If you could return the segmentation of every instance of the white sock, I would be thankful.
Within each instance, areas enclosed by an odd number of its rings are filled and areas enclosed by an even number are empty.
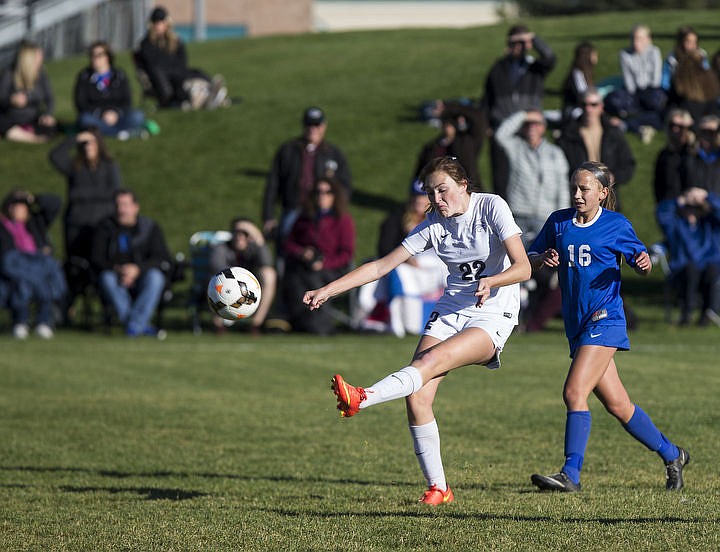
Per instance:
[[[369,387],[365,388],[367,399],[360,404],[361,409],[373,405],[408,396],[422,388],[423,385],[421,373],[413,366],[407,366]]]
[[[409,428],[413,441],[415,453],[428,486],[436,485],[440,490],[447,491],[447,486],[440,451],[440,437],[436,419],[431,422],[423,425],[417,426],[410,425]]]

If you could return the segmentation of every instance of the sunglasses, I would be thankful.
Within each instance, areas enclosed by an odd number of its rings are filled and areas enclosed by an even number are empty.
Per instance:
[[[602,104],[600,103],[602,102],[584,102],[584,106],[587,107],[596,107]]]
[[[676,131],[685,130],[689,130],[691,127],[687,125],[672,123],[670,126],[671,130]]]

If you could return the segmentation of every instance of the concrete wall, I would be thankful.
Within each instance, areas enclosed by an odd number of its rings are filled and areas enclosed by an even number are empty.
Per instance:
[[[313,0],[203,0],[205,4],[205,16],[207,25],[213,25],[246,26],[248,35],[255,36],[274,34],[291,34],[308,32],[313,29]],[[195,4],[195,0],[161,0],[154,4],[166,7],[176,24],[185,25],[192,24]]]

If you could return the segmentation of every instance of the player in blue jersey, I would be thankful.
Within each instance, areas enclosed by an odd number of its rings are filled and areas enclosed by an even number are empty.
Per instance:
[[[429,162],[420,178],[432,204],[425,220],[409,233],[401,245],[382,258],[364,264],[353,271],[319,289],[306,292],[304,302],[311,309],[317,308],[331,297],[380,278],[414,255],[433,247],[448,268],[449,274],[445,293],[436,304],[409,365],[367,388],[351,386],[338,374],[332,378],[332,388],[338,400],[338,408],[344,417],[350,417],[369,406],[405,397],[411,434],[416,454],[429,488],[419,500],[425,504],[436,505],[452,502],[454,496],[446,481],[441,458],[439,433],[432,406],[439,383],[448,372],[463,365],[478,364],[499,368],[499,354],[517,322],[519,307],[519,283],[530,278],[531,268],[520,238],[521,231],[515,222],[507,203],[497,195],[471,192],[465,170],[455,157],[438,157]]]
[[[567,412],[565,435],[565,463],[559,473],[548,475],[532,474],[531,481],[541,489],[568,492],[581,490],[580,475],[591,426],[588,398],[593,391],[609,413],[619,420],[628,433],[662,458],[666,467],[666,489],[679,490],[683,485],[683,469],[690,459],[688,452],[674,444],[656,428],[648,415],[638,406],[632,403],[619,377],[614,358],[615,351],[630,349],[620,291],[620,267],[622,258],[640,274],[647,275],[653,267],[649,255],[627,219],[614,211],[614,176],[604,164],[597,162],[584,162],[572,175],[574,208],[560,210],[552,213],[529,250],[529,257],[534,269],[543,267],[557,268],[562,295],[562,311],[572,360],[563,391]]]

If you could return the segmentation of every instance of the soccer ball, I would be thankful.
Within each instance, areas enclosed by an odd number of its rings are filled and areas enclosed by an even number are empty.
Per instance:
[[[261,286],[256,276],[246,269],[239,267],[229,267],[213,276],[209,282],[207,292],[208,304],[213,312],[225,319],[234,321],[252,316],[258,308],[261,297]]]

